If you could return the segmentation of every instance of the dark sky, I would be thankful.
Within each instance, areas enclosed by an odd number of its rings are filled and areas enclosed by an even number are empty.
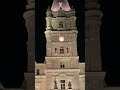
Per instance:
[[[102,53],[103,69],[107,71],[106,80],[109,85],[119,85],[120,87],[120,79],[119,75],[120,76],[119,72],[120,64],[119,65],[120,61],[120,54],[119,56],[120,48],[119,39],[120,37],[119,32],[120,28],[119,21],[119,14],[118,16],[119,11],[118,9],[119,3],[117,1],[109,0],[102,0],[101,3],[101,10],[102,10],[104,15],[102,20],[101,33],[101,41]]]
[[[27,39],[27,32],[24,24],[23,13],[25,11],[25,7],[26,1],[24,0],[13,0],[13,2],[9,0],[6,2],[8,3],[4,2],[1,4],[5,5],[3,9],[2,7],[1,20],[1,34],[3,35],[0,35],[2,40],[1,45],[1,56],[2,56],[0,60],[0,82],[1,80],[5,87],[19,87],[19,86],[22,82],[24,78],[23,76],[24,74],[23,73],[26,69],[27,53],[26,49],[26,45],[25,43]],[[104,15],[103,19],[102,20],[103,23],[101,27],[101,44],[102,52],[103,70],[108,72],[107,73],[105,81],[110,85],[119,85],[120,87],[120,75],[118,72],[120,71],[119,69],[120,67],[119,62],[120,58],[119,56],[120,48],[118,43],[120,36],[118,32],[119,30],[118,15],[118,10],[117,4],[113,3],[116,1],[106,0],[102,0],[101,3],[101,10],[103,11]],[[38,62],[43,62],[45,54],[45,38],[44,34],[45,28],[45,16],[48,4],[49,5],[51,5],[52,1],[53,0],[42,0],[42,3],[40,0],[36,0],[36,8],[37,6],[36,10],[36,20],[36,53],[36,58]],[[84,0],[68,0],[70,4],[74,6],[76,10],[77,22],[78,32],[79,30],[78,39],[78,52],[81,61],[84,61],[84,38],[83,40],[84,34]]]
[[[19,86],[22,82],[24,78],[23,75],[24,75],[23,72],[25,69],[27,59],[26,58],[27,54],[26,53],[26,47],[25,43],[27,39],[26,36],[26,29],[24,24],[23,13],[25,10],[25,4],[26,4],[25,0],[5,0],[1,1],[2,6],[1,7],[1,16],[0,18],[1,28],[0,32],[1,31],[0,35],[1,39],[1,47],[0,51],[1,55],[0,62],[0,80],[3,84],[4,86],[9,87],[19,87]]]

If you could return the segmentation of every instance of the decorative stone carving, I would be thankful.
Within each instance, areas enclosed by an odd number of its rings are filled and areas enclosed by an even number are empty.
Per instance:
[[[68,85],[68,89],[72,89],[72,85],[70,81],[69,81]]]
[[[58,89],[57,82],[58,81],[54,80],[54,89]]]
[[[47,18],[48,17],[52,17],[52,13],[49,5],[46,13]]]

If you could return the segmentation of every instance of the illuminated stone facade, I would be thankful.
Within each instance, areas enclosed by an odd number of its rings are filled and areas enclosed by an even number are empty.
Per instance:
[[[24,17],[26,21],[26,25],[28,33],[28,72],[25,73],[25,80],[22,85],[21,88],[4,88],[0,82],[0,90],[120,90],[120,87],[108,87],[104,84],[104,80],[105,72],[102,72],[100,53],[100,44],[99,39],[100,41],[99,34],[100,26],[101,24],[102,12],[99,11],[99,7],[98,0],[85,0],[85,6],[86,10],[85,17],[85,38],[86,36],[85,43],[86,52],[85,50],[86,57],[85,55],[86,62],[84,63],[79,62],[79,57],[77,54],[77,41],[76,43],[77,33],[76,23],[75,10],[71,7],[69,7],[67,0],[64,0],[64,3],[58,3],[57,0],[54,1],[52,7],[47,9],[46,26],[46,30],[45,32],[47,44],[46,42],[46,49],[47,51],[45,61],[44,63],[35,63],[35,68],[34,70],[35,52],[35,22],[35,0],[28,0],[28,5],[26,6],[27,10],[24,14]]]
[[[68,3],[67,0],[63,0],[63,2],[59,2],[56,0],[55,0],[51,8],[51,10],[49,6],[46,14],[46,29],[45,33],[46,37],[46,53],[45,62],[43,63],[36,63],[35,66],[35,90],[85,90],[85,64],[79,62],[79,57],[77,53],[77,34],[78,32],[76,26],[76,22],[75,11],[73,7],[70,8]],[[58,8],[57,9],[57,10],[54,9]]]

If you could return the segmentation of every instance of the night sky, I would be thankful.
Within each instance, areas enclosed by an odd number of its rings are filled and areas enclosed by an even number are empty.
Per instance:
[[[1,31],[0,35],[1,39],[1,47],[0,51],[1,55],[0,62],[0,81],[2,82],[4,86],[9,87],[19,87],[19,86],[22,82],[24,78],[24,73],[23,73],[26,68],[27,54],[26,45],[25,43],[27,39],[27,31],[25,27],[23,16],[23,12],[25,11],[25,7],[26,3],[25,0],[4,0],[0,3],[4,6],[1,6],[1,16],[0,23],[1,23],[0,27],[1,27],[0,31]]]
[[[119,75],[120,76],[119,72],[120,70],[119,71],[120,65],[120,54],[119,56],[120,48],[119,40],[120,36],[119,33],[120,27],[119,22],[120,18],[119,20],[119,14],[118,16],[119,11],[118,9],[119,3],[117,1],[109,0],[102,0],[101,3],[101,9],[104,14],[102,21],[101,32],[101,40],[102,54],[103,68],[106,72],[107,70],[106,80],[109,85],[119,85],[120,87],[120,79]]]
[[[1,35],[0,35],[2,40],[1,44],[1,48],[0,53],[1,51],[0,68],[0,80],[3,84],[4,86],[9,87],[19,87],[22,82],[24,78],[24,76],[23,72],[26,71],[27,61],[27,50],[25,42],[27,41],[27,31],[25,27],[25,22],[23,18],[23,12],[25,12],[25,8],[26,2],[25,0],[13,0],[13,2],[9,0],[1,4],[5,5],[3,9],[2,7],[1,20]],[[120,27],[119,28],[118,17],[118,11],[119,11],[116,3],[110,0],[103,0],[99,3],[101,3],[101,10],[103,11],[104,15],[103,20],[102,18],[101,35],[101,46],[102,52],[103,70],[107,72],[106,77],[105,79],[108,85],[119,85],[120,87],[120,77],[119,70],[120,67],[119,62],[120,58],[119,55],[120,49],[119,40],[120,36],[118,32]],[[46,44],[44,32],[45,30],[45,18],[47,7],[47,6],[52,4],[52,0],[44,0],[41,2],[40,0],[36,0],[36,50],[36,58],[37,62],[42,62],[44,61],[45,53],[45,42]],[[78,39],[78,54],[80,57],[80,61],[84,61],[84,22],[84,0],[68,0],[70,4],[74,6],[76,10],[77,22],[78,32],[79,30]]]

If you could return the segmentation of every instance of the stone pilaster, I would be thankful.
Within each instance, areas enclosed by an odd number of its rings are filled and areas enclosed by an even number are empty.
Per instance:
[[[30,72],[34,72],[34,68],[35,64],[34,66],[35,60],[35,5],[33,4],[35,4],[34,0],[28,0],[28,4],[26,5],[27,11],[24,13],[24,17],[26,21],[26,26],[28,34],[28,43],[27,41],[28,49],[27,47],[28,51],[28,71]]]
[[[99,10],[100,6],[98,3],[98,0],[85,0],[85,9],[86,7],[85,16],[85,71],[86,71],[85,75],[86,79],[85,83],[86,89],[84,90],[101,90],[103,89],[103,85],[104,81],[105,72],[102,72],[102,67],[101,56],[100,39],[100,33],[101,19],[103,15],[103,13]]]
[[[35,67],[35,0],[28,0],[28,2],[26,6],[27,11],[25,12],[23,16],[24,16],[26,22],[26,26],[28,34],[27,51],[28,49],[28,68],[27,72],[25,72],[24,76],[25,74],[25,82],[24,80],[26,90],[35,90],[35,73],[34,75]]]
[[[85,12],[85,38],[86,36],[85,41],[85,50],[86,50],[85,54],[86,58],[85,56],[86,60],[86,71],[101,71],[102,69],[101,61],[101,57],[100,42],[100,33],[101,19],[103,15],[101,11],[99,11],[99,5],[96,1],[98,0],[86,0],[86,8],[87,10]]]

